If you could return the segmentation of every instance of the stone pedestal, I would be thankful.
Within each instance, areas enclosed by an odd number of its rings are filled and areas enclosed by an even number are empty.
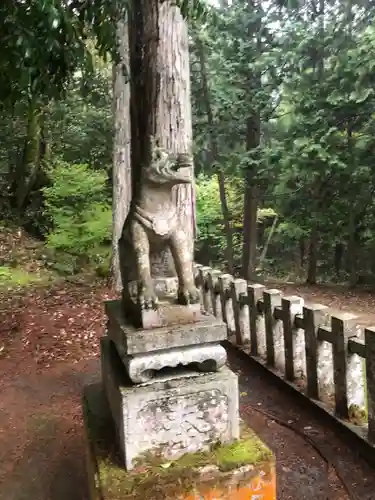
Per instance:
[[[170,300],[165,300],[160,304],[158,313],[164,324],[158,328],[137,328],[131,324],[123,312],[121,301],[108,301],[105,306],[107,317],[107,337],[102,338],[101,347],[102,375],[104,387],[116,427],[120,447],[127,470],[131,470],[145,454],[152,453],[166,460],[175,459],[187,453],[207,450],[216,442],[227,443],[239,438],[238,408],[238,377],[226,367],[226,352],[221,343],[227,336],[226,324],[212,316],[201,313],[200,308],[177,305]]]
[[[85,422],[88,433],[88,470],[91,487],[91,498],[101,500],[125,500],[129,499],[177,500],[261,498],[276,500],[274,457],[251,431],[240,432],[238,378],[226,365],[226,352],[221,343],[227,336],[226,324],[212,316],[203,314],[198,307],[180,306],[167,299],[159,305],[158,316],[162,320],[158,328],[140,328],[129,322],[129,316],[124,314],[123,305],[119,300],[106,302],[107,334],[101,340],[102,385],[98,388],[86,388],[84,400]]]
[[[135,386],[131,382],[112,342],[106,336],[101,342],[102,377],[110,408],[115,421],[120,446],[127,470],[133,469],[137,462],[141,462],[147,452],[151,452],[168,460],[174,460],[185,454],[199,450],[206,451],[216,442],[230,442],[239,437],[238,402],[238,380],[235,374],[225,367],[219,372],[206,374],[192,373],[188,376],[178,377],[178,373],[172,377],[168,375],[158,378],[151,383]]]
[[[244,428],[238,441],[232,444],[220,445],[208,452],[190,453],[173,462],[164,462],[155,457],[146,456],[140,465],[131,471],[126,471],[119,460],[119,456],[111,413],[107,405],[101,386],[93,385],[85,388],[84,397],[84,411],[86,435],[86,458],[91,500],[247,500],[251,499],[276,500],[276,484],[275,459],[272,453],[251,430]]]

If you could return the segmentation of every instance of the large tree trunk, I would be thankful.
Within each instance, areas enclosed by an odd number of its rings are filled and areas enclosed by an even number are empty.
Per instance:
[[[130,83],[129,78],[130,70],[128,24],[126,20],[120,20],[117,25],[117,34],[119,45],[119,49],[120,59],[119,63],[114,65],[113,72],[114,133],[113,158],[113,219],[112,242],[112,272],[113,286],[116,291],[121,291],[122,285],[119,261],[119,252],[118,243],[122,230],[130,205],[132,195],[131,180],[130,143],[131,138],[130,133]]]
[[[137,138],[138,143],[135,147],[138,152],[138,158],[132,157],[132,167],[135,171],[146,162],[150,153],[150,141],[153,136],[160,145],[172,153],[192,153],[192,130],[188,30],[179,8],[174,5],[172,0],[134,0],[133,5],[137,22],[136,36],[139,41],[132,41],[132,47],[138,48],[138,61],[139,59],[139,45],[143,47],[142,67],[143,71],[141,81],[137,82],[138,91],[132,93],[133,109],[137,109],[138,131],[131,136]],[[181,185],[174,187],[174,196],[181,225],[185,230],[191,252],[193,253],[195,225],[195,207],[194,184],[190,185]],[[170,251],[161,253],[157,261],[152,266],[153,275],[163,275],[171,264]]]
[[[211,164],[214,165],[217,170],[217,174],[219,189],[221,207],[225,231],[226,241],[226,249],[227,269],[230,274],[234,274],[233,241],[233,237],[225,186],[225,176],[220,164],[219,151],[217,141],[214,130],[214,119],[211,106],[210,95],[208,84],[207,71],[205,61],[204,47],[202,41],[197,39],[201,71],[202,89],[203,96],[206,109],[207,119],[209,130],[211,150]]]

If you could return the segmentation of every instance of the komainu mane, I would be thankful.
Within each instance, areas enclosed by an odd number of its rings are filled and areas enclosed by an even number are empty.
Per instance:
[[[152,277],[150,256],[160,252],[166,247],[170,247],[178,279],[178,303],[186,305],[199,302],[200,298],[199,290],[195,286],[193,270],[193,262],[186,234],[180,225],[172,193],[172,189],[175,185],[183,183],[191,183],[193,175],[192,158],[185,154],[170,155],[161,147],[153,146],[151,160],[142,170],[141,180],[138,192],[124,225],[120,242],[120,263],[124,293],[128,292],[127,288],[131,282],[136,281],[137,285],[137,293],[136,302],[144,309],[156,308],[158,300],[154,287]]]

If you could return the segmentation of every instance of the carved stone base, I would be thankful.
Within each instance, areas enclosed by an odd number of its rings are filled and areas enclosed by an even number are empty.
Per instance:
[[[225,323],[211,315],[199,314],[198,319],[188,307],[166,302],[160,306],[161,315],[164,319],[165,326],[153,329],[138,329],[131,325],[125,318],[120,301],[113,300],[105,302],[105,309],[108,320],[107,325],[108,335],[115,344],[121,357],[132,355],[148,353],[156,351],[210,343],[219,343],[227,338],[227,328]]]
[[[211,374],[198,374],[189,378],[183,378],[164,381],[156,381],[151,384],[135,387],[130,381],[115,347],[108,337],[101,339],[101,355],[103,383],[118,435],[120,446],[127,470],[133,469],[137,460],[148,452],[160,455],[166,459],[175,459],[186,453],[209,449],[216,442],[226,443],[238,438],[239,432],[238,377],[225,366],[221,371]]]
[[[158,351],[147,354],[132,356],[128,356],[123,359],[124,364],[128,372],[130,379],[135,383],[144,383],[149,381],[155,377],[155,373],[167,367],[175,368],[179,365],[187,366],[192,365],[192,370],[203,372],[216,372],[225,365],[227,358],[226,350],[219,344],[210,344],[202,345],[190,346],[171,349],[164,351]],[[186,372],[185,376],[191,376],[191,372]],[[168,378],[177,377],[175,373]],[[185,375],[182,371],[180,377]]]
[[[218,446],[207,459],[200,454],[186,456],[169,467],[164,463],[156,465],[154,460],[144,460],[138,469],[127,471],[118,462],[118,451],[113,430],[113,422],[101,385],[94,385],[85,386],[83,400],[84,425],[86,440],[86,467],[88,479],[90,500],[153,500],[157,498],[167,500],[248,500],[253,499],[276,500],[276,476],[275,457],[260,439],[248,428],[243,428],[240,441],[235,444],[230,453],[231,463],[230,469],[221,466],[220,457],[228,456],[226,445]]]

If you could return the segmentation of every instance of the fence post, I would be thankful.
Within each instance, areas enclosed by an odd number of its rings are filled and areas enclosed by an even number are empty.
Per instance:
[[[365,328],[365,337],[366,359],[366,372],[367,394],[368,424],[368,440],[373,444],[375,444],[375,326]]]
[[[277,345],[278,349],[283,349],[283,334],[281,321],[275,318],[275,308],[281,306],[281,292],[275,289],[265,290],[263,295],[264,297],[265,324],[266,336],[267,358],[267,364],[273,368],[275,365],[275,346]]]
[[[348,396],[350,387],[349,384],[353,382],[349,376],[349,370],[348,361],[350,356],[348,352],[348,341],[350,337],[356,337],[356,323],[357,317],[349,313],[343,313],[339,315],[332,316],[331,320],[332,338],[332,346],[335,393],[335,408],[337,415],[345,419],[349,418],[349,410],[350,402]]]
[[[300,329],[295,326],[295,318],[296,314],[300,314],[302,312],[303,304],[302,305],[303,299],[296,296],[282,297],[283,324],[284,338],[285,360],[285,376],[287,380],[294,381],[296,377],[296,366],[303,364],[297,358],[297,354],[300,349],[298,344],[303,343],[303,348],[305,349],[304,337],[298,334]]]
[[[200,301],[202,305],[203,303],[203,296],[202,291],[203,287],[202,286],[200,270],[203,266],[201,264],[195,263],[193,265],[193,269],[195,281],[195,284],[196,286],[200,292]]]
[[[327,318],[328,307],[320,304],[313,304],[313,305],[303,307],[303,316],[305,336],[306,362],[307,392],[307,396],[314,399],[319,399],[318,363],[318,347],[319,343],[318,338],[318,328],[326,322]]]
[[[221,272],[216,270],[212,270],[208,272],[208,287],[211,293],[211,300],[213,315],[218,318],[222,319],[221,299],[219,291],[219,287],[218,278]]]
[[[244,299],[247,298],[246,291],[247,293],[247,284],[246,280],[242,279],[236,279],[231,283],[232,301],[235,327],[236,341],[237,345],[243,345],[249,341],[249,316],[248,305],[244,303]]]
[[[250,340],[250,349],[251,355],[256,356],[260,354],[258,346],[258,342],[265,337],[265,333],[264,329],[263,320],[260,316],[260,313],[258,309],[258,301],[263,297],[263,293],[265,289],[265,286],[260,284],[248,284],[248,292],[249,314]]]
[[[234,327],[233,306],[230,293],[231,282],[233,281],[233,277],[229,274],[221,274],[218,278],[219,284],[221,304],[223,320],[227,324],[229,337],[234,331]]]
[[[208,274],[211,270],[211,268],[207,266],[202,266],[199,270],[199,280],[201,284],[201,293],[203,305],[204,310],[208,313],[212,313],[211,300],[211,294],[208,288]]]

